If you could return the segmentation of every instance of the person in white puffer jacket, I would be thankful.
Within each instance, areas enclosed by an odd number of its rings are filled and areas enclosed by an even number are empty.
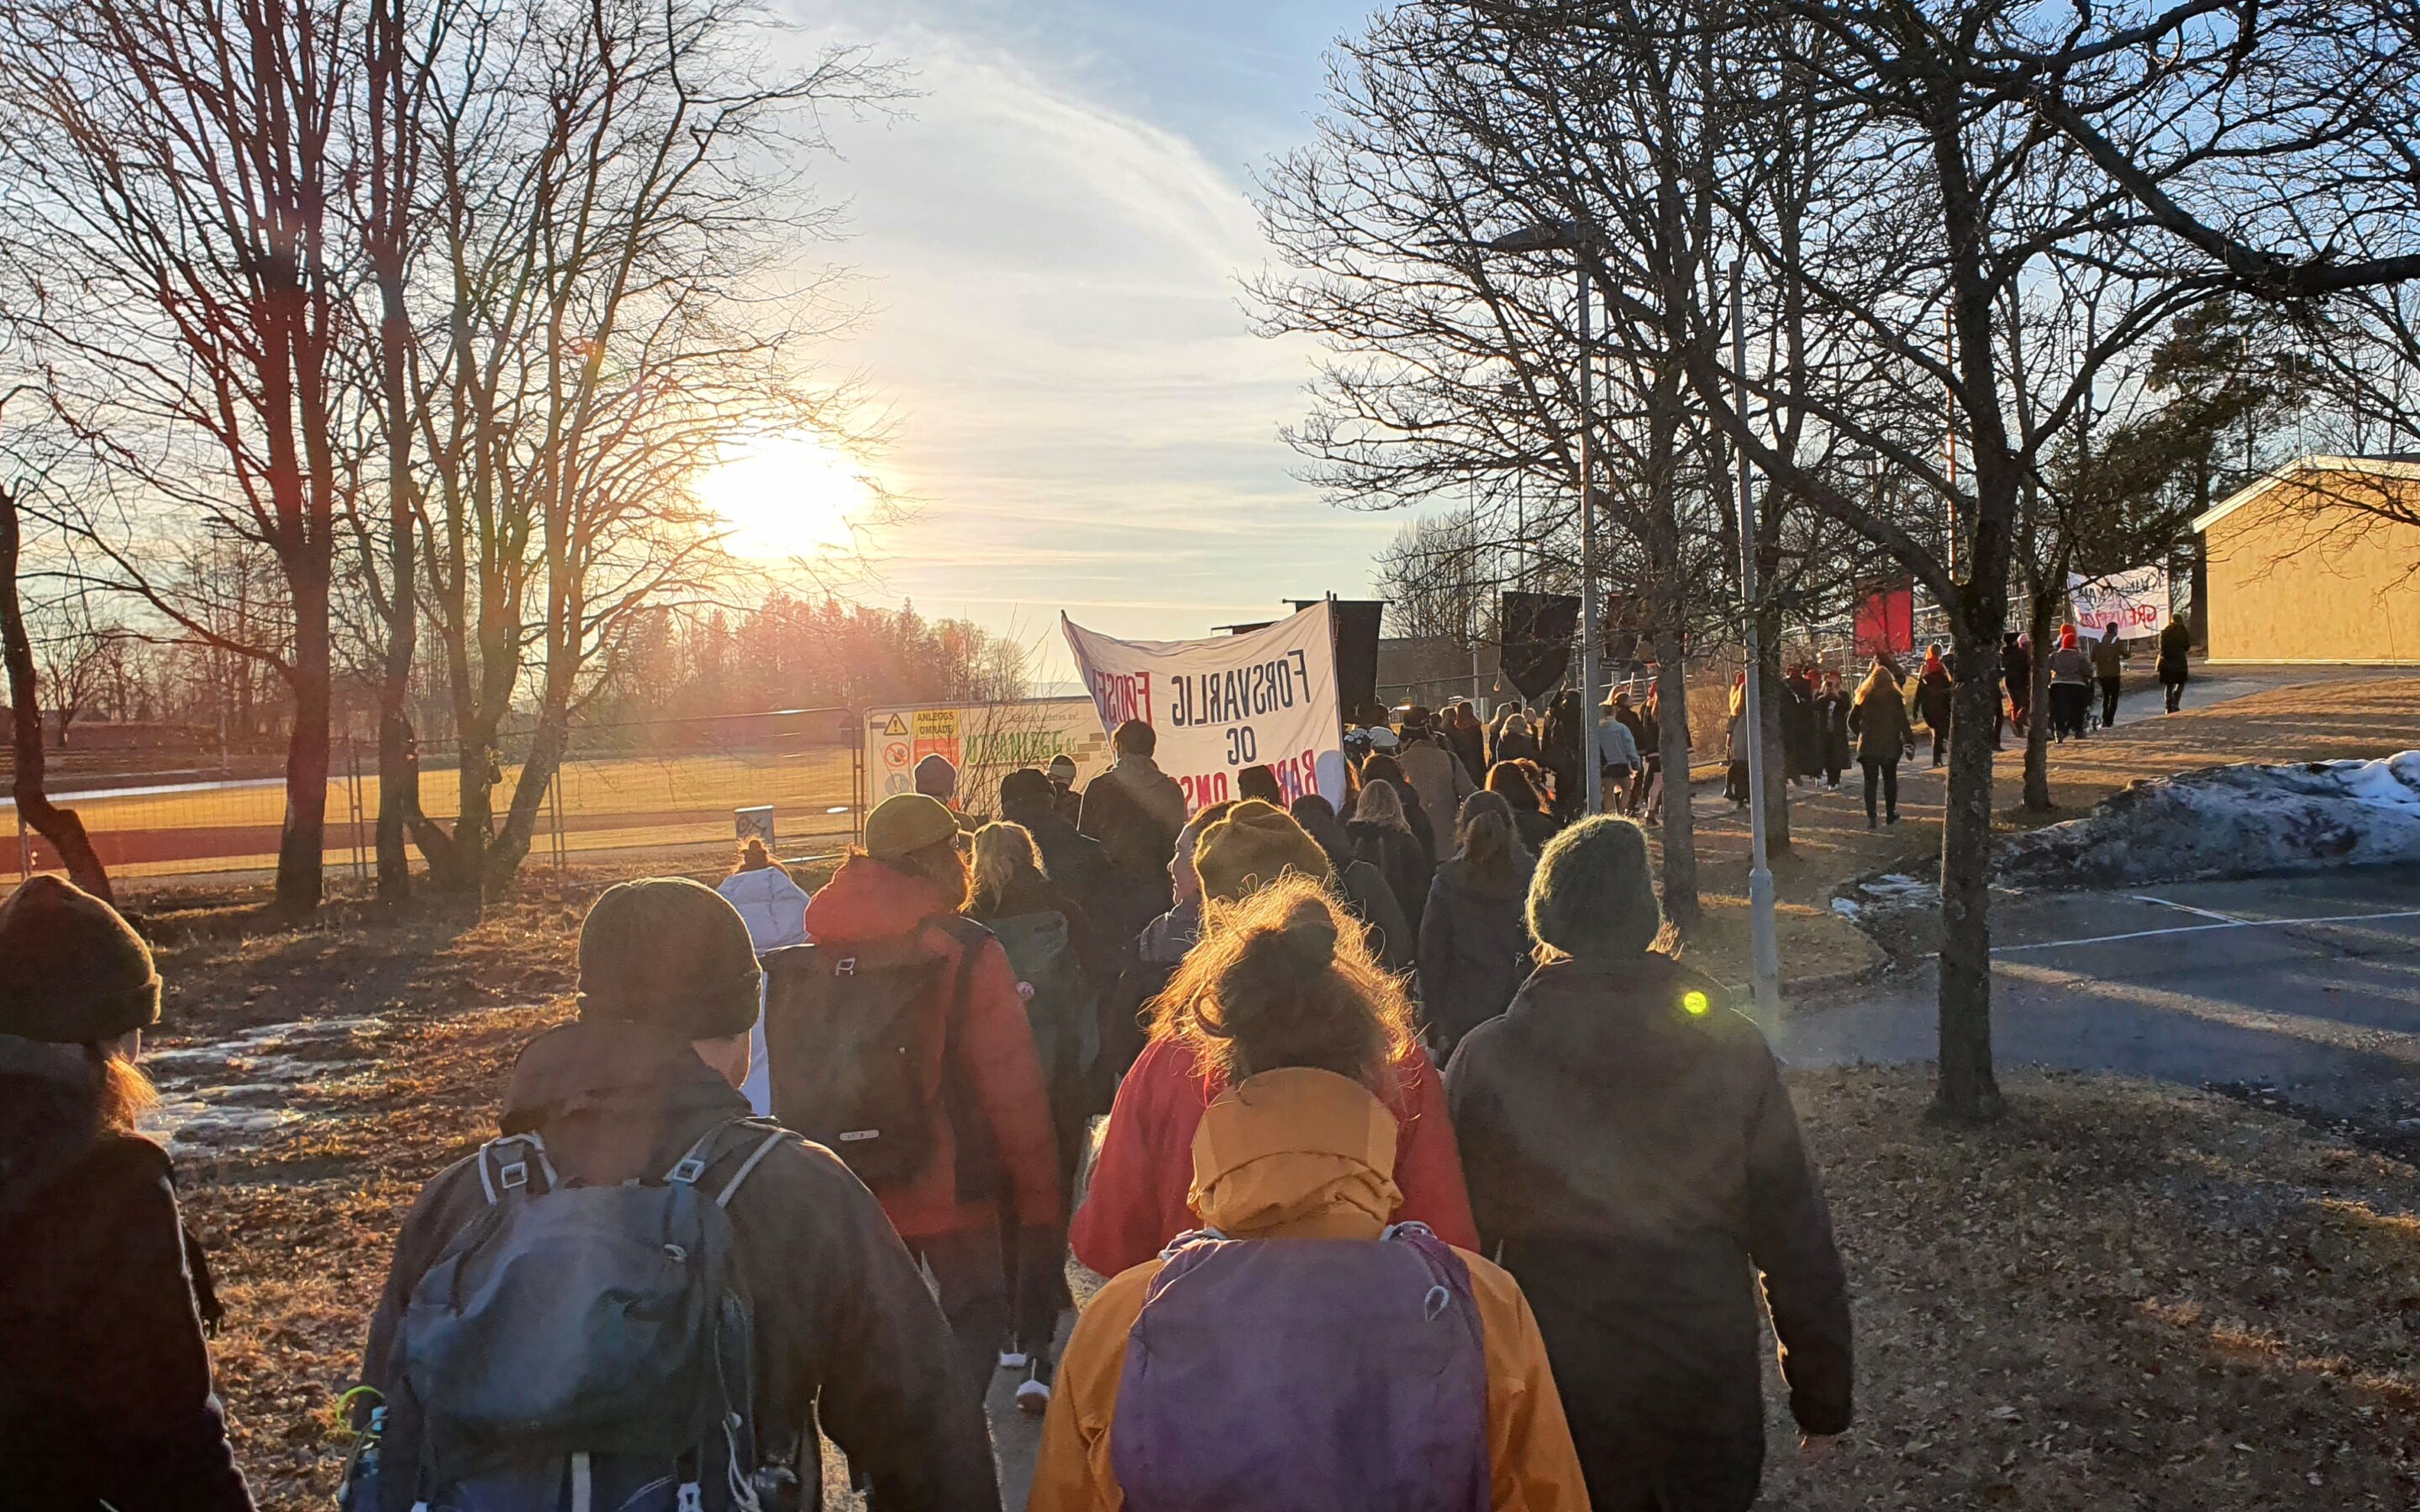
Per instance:
[[[744,843],[737,868],[719,885],[716,891],[734,906],[746,924],[754,951],[759,957],[778,948],[811,943],[803,919],[808,895],[772,857],[762,840],[751,838]],[[762,1002],[751,1040],[751,1067],[741,1089],[755,1115],[770,1116],[769,1073]]]

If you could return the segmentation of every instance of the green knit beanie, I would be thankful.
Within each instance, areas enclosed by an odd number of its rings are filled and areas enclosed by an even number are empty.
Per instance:
[[[600,894],[584,919],[579,942],[579,1005],[582,1019],[629,1022],[660,1028],[687,1041],[725,1039],[750,1030],[757,1017],[761,974],[746,924],[735,908],[715,890],[689,878],[656,877],[620,883]]]
[[[157,1023],[160,1016],[161,983],[147,945],[109,903],[55,876],[40,873],[26,880],[0,907],[0,1033],[49,1043],[84,1043],[106,1041]]]
[[[1277,882],[1285,872],[1294,872],[1321,882],[1329,881],[1333,872],[1326,854],[1286,811],[1259,798],[1236,803],[1198,837],[1192,857],[1206,897],[1233,903]]]
[[[1662,923],[1644,833],[1634,821],[1608,815],[1590,818],[1566,828],[1547,843],[1534,871],[1527,914],[1532,935],[1542,943],[1585,963],[1626,960],[1647,951],[1660,933]]]

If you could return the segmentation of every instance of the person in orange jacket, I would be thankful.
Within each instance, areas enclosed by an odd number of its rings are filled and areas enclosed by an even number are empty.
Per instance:
[[[1189,1226],[1190,1149],[1205,1110],[1227,1086],[1216,1068],[1203,1066],[1162,1010],[1156,1016],[1149,1042],[1119,1087],[1084,1199],[1069,1228],[1070,1248],[1080,1263],[1100,1275],[1114,1275],[1148,1259]],[[1402,1195],[1397,1219],[1421,1221],[1449,1244],[1476,1247],[1477,1238],[1453,1132],[1446,1113],[1442,1081],[1425,1049],[1414,1040],[1404,1049],[1385,1100],[1401,1129],[1402,1149],[1393,1175]],[[1205,901],[1205,935],[1236,903],[1291,872],[1325,885],[1331,875],[1326,854],[1285,811],[1259,800],[1246,800],[1202,832],[1194,852]]]
[[[955,1033],[931,1035],[933,1045],[950,1044],[957,1064],[934,1069],[939,1090],[928,1104],[931,1152],[922,1170],[903,1183],[875,1187],[874,1194],[911,1253],[930,1268],[975,1390],[982,1392],[1011,1331],[1012,1303],[1005,1276],[997,1190],[1004,1183],[1010,1214],[1039,1248],[1054,1248],[1063,1198],[1048,1101],[1016,978],[999,941],[978,930],[970,947],[952,927],[971,891],[966,860],[957,848],[958,817],[929,795],[910,794],[889,797],[867,817],[864,851],[850,856],[806,903],[805,928],[819,946],[833,949],[910,937],[939,964],[933,977],[937,997],[964,980],[963,1001],[931,1003],[935,1016],[956,1012]],[[962,1103],[946,1090],[955,1085],[970,1094]],[[962,971],[962,952],[976,952]],[[976,1157],[961,1160],[962,1144]]]
[[[1489,1506],[1500,1512],[1577,1512],[1588,1505],[1582,1474],[1537,1325],[1516,1282],[1479,1254],[1388,1225],[1401,1195],[1392,1178],[1399,1129],[1382,1099],[1413,1039],[1404,990],[1371,958],[1359,930],[1314,880],[1291,876],[1255,894],[1189,959],[1170,989],[1177,1032],[1226,1086],[1191,1136],[1192,1206],[1208,1231],[1110,1279],[1080,1317],[1063,1361],[1027,1504],[1031,1512],[1115,1512],[1126,1503],[1271,1507]]]

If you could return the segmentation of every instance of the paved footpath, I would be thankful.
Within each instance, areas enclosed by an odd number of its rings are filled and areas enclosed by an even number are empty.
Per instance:
[[[2296,877],[2156,886],[2113,891],[1994,896],[1993,1040],[1998,1059],[2137,1075],[2183,1085],[2261,1088],[2312,1114],[2388,1124],[2420,1116],[2420,868],[2345,868]],[[1927,1061],[1935,1056],[1937,969],[1930,964],[1900,978],[1787,1005],[1780,1049],[1793,1064],[1826,1065]]]

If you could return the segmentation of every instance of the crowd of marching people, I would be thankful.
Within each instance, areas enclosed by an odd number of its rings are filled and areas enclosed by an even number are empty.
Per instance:
[[[1001,1505],[983,1401],[997,1371],[1045,1426],[1028,1504],[1044,1512],[1140,1506],[1739,1509],[1755,1500],[1763,1458],[1759,1312],[1770,1317],[1795,1419],[1811,1452],[1850,1425],[1853,1365],[1845,1280],[1817,1175],[1769,1046],[1715,985],[1679,960],[1659,913],[1644,830],[1660,809],[1663,714],[1652,692],[1595,709],[1604,812],[1585,811],[1586,712],[1574,693],[1482,721],[1467,702],[1352,729],[1341,801],[1244,769],[1232,800],[1191,810],[1140,721],[1112,733],[1113,764],[1086,784],[1067,759],[1007,774],[980,821],[939,756],[866,817],[861,842],[811,892],[754,840],[721,884],[644,877],[605,890],[580,929],[578,1014],[520,1051],[493,1137],[432,1179],[403,1219],[345,1415],[356,1432],[342,1504],[355,1512],[807,1507],[819,1504],[827,1441],[876,1509]],[[205,1257],[179,1223],[167,1157],[134,1127],[151,1094],[137,1061],[162,992],[147,947],[106,902],[37,875],[0,909],[0,1357],[42,1365],[0,1381],[0,1450],[11,1506],[216,1511],[251,1505],[212,1388],[208,1338],[220,1314]],[[1955,663],[1935,645],[1912,673],[1879,656],[1851,687],[1837,671],[1792,667],[1778,690],[1787,779],[1831,785],[1859,767],[1869,825],[1898,822],[1899,770],[1926,727],[1941,764]],[[2058,736],[2081,735],[2093,683],[2112,721],[2120,649],[2068,628],[2045,668]],[[2026,717],[2034,647],[2009,639],[2006,715]],[[2171,710],[2186,679],[2180,625],[2157,648]],[[1071,1258],[1105,1282],[1064,1332]],[[1733,795],[1745,798],[1742,689],[1728,730]]]
[[[1815,1171],[1762,1038],[1670,949],[1637,825],[1575,810],[1577,707],[1481,726],[1466,706],[1360,732],[1344,802],[1263,790],[1190,813],[1139,722],[1116,730],[1112,766],[1078,791],[1072,770],[1009,773],[989,823],[963,811],[944,763],[869,814],[861,843],[811,893],[754,841],[721,886],[647,877],[606,889],[581,926],[577,1017],[529,1042],[512,1069],[494,1137],[433,1178],[404,1217],[346,1412],[358,1435],[343,1499],[352,1509],[778,1508],[817,1504],[827,1440],[876,1508],[999,1506],[983,1397],[997,1370],[1046,1422],[1028,1504],[1045,1512],[1125,1505],[1737,1509],[1753,1501],[1762,1463],[1758,1276],[1781,1344],[1793,1412],[1812,1445],[1849,1426],[1852,1367],[1845,1281]],[[136,1057],[161,992],[147,947],[105,903],[41,876],[0,906],[0,1213],[21,1242],[0,1263],[0,1348],[48,1365],[0,1385],[0,1447],[17,1505],[212,1511],[250,1505],[209,1381],[208,1269],[178,1223],[167,1159],[132,1127],[146,1092]],[[1608,806],[1628,807],[1652,778],[1627,702],[1606,707]],[[1103,1278],[1058,1357],[1070,1257]]]

